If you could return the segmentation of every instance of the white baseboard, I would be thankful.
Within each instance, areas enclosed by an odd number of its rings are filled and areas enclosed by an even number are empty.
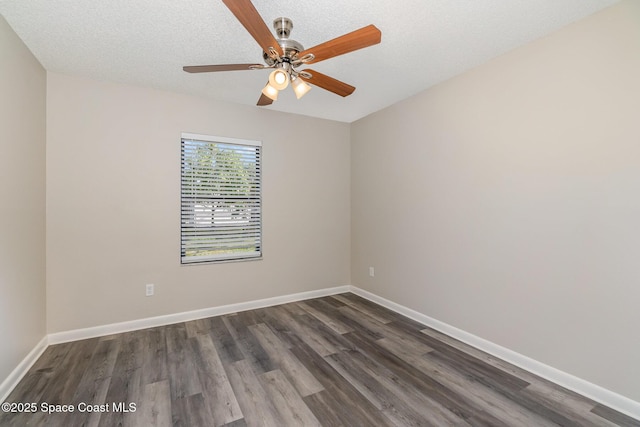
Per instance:
[[[277,305],[292,302],[321,297],[350,291],[350,285],[336,287],[298,293],[221,306],[130,321],[55,333],[45,336],[0,385],[0,401],[2,403],[46,349],[50,345],[109,335],[188,321]]]
[[[351,292],[434,329],[476,348],[499,358],[532,373],[593,400],[636,419],[640,420],[640,403],[619,394],[557,369],[511,350],[467,332],[406,307],[354,286],[349,286]]]
[[[221,315],[347,292],[351,292],[432,328],[539,376],[627,415],[640,420],[640,403],[597,385],[547,365],[416,311],[354,286],[341,286],[330,288],[293,294],[210,308],[94,327],[54,333],[44,337],[4,381],[0,385],[0,402],[4,400],[49,345],[148,328]]]
[[[205,318],[281,304],[342,293],[351,291],[349,285],[304,292],[269,298],[197,310],[160,316],[99,326],[49,334],[49,344],[56,344],[84,339],[97,337],[143,329]]]
[[[5,400],[18,383],[38,359],[46,349],[48,345],[48,338],[46,335],[27,355],[19,364],[0,385],[0,402],[4,402]]]

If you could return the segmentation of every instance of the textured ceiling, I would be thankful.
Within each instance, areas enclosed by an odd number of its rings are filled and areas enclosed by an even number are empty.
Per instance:
[[[292,18],[294,26],[291,37],[308,48],[369,24],[375,24],[382,32],[381,44],[315,64],[314,69],[357,87],[353,95],[343,98],[316,87],[298,101],[290,89],[283,91],[272,106],[260,107],[347,122],[351,122],[419,92],[503,53],[613,4],[619,0],[352,0],[348,1],[290,0],[252,0],[270,29],[273,19],[282,16]],[[189,74],[182,71],[182,65],[196,65],[261,62],[261,49],[220,0],[0,0],[0,12],[46,69],[50,71],[164,89],[254,106],[268,77],[269,70]]]

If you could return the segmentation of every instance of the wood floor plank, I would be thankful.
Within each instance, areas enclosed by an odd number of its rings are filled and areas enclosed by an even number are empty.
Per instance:
[[[75,346],[68,343],[49,346],[25,376],[8,396],[5,402],[33,402],[38,404],[42,402],[53,403],[52,397],[61,392],[65,382],[64,372],[60,368],[61,366],[68,367],[68,362],[71,358],[69,352],[74,348],[86,348],[80,344]],[[34,413],[14,413],[0,412],[0,426],[14,426],[21,427],[27,425],[39,426],[47,424],[53,426],[63,426],[65,414],[55,414],[51,416],[38,410]],[[80,377],[75,374],[79,381]]]
[[[446,364],[442,364],[435,360],[427,358],[427,354],[419,356],[394,348],[388,349],[411,365],[417,368],[448,388],[462,396],[479,411],[483,411],[493,418],[492,423],[496,425],[502,424],[512,427],[528,427],[534,425],[538,427],[552,426],[556,424],[545,419],[537,414],[516,404],[510,399],[490,388],[476,381],[472,380],[462,372]],[[474,421],[479,421],[476,417]]]
[[[0,426],[210,426],[231,427],[309,425],[340,426],[439,426],[462,425],[501,427],[593,426],[598,427],[640,426],[639,421],[427,327],[354,294],[346,293],[159,327],[49,346],[11,393],[6,401],[58,404],[108,404],[112,410],[68,413],[0,413]],[[130,403],[135,404],[135,411],[123,410]]]
[[[50,346],[46,349],[30,370],[7,397],[6,402],[46,402],[47,390],[57,393],[62,392],[60,386],[65,384],[63,374],[59,368],[67,365],[65,361],[69,358],[69,353],[72,347],[70,344],[59,344]],[[36,425],[40,425],[44,424],[45,415],[39,411],[33,414],[13,414],[0,412],[0,425],[8,425],[11,417],[11,424],[19,426],[26,425],[28,421]],[[59,417],[62,423],[65,417]]]
[[[184,397],[202,393],[202,386],[199,380],[193,354],[191,350],[190,341],[194,338],[188,338],[184,324],[174,324],[166,327],[166,339],[167,361],[169,380],[172,401]]]
[[[302,340],[298,333],[291,327],[296,325],[289,322],[291,316],[287,311],[278,306],[274,307],[270,307],[258,310],[260,313],[260,318],[264,321],[260,323],[268,324],[270,328],[277,336],[285,347],[290,348],[301,342]]]
[[[448,410],[463,420],[467,420],[475,413],[474,408],[469,405],[462,396],[445,387],[440,383],[418,369],[405,363],[401,359],[384,349],[375,345],[375,341],[368,340],[366,336],[356,332],[343,335],[356,345],[359,350],[367,354],[369,357],[383,365],[396,374],[400,379],[435,401]]]
[[[113,404],[124,404],[127,409],[130,403],[138,405],[143,390],[142,381],[142,368],[144,351],[143,342],[140,334],[129,332],[116,337],[120,342],[120,347],[112,374],[107,394],[104,402],[109,405],[110,410],[101,415],[99,426],[116,426],[133,424],[135,417],[135,412],[114,411]]]
[[[49,367],[34,370],[30,370],[22,379],[19,384],[7,398],[8,403],[9,402],[41,401],[47,387],[50,383],[56,369]],[[0,426],[2,419],[2,412],[0,412]]]
[[[477,360],[469,363],[467,358],[459,358],[449,353],[446,357],[437,351],[426,354],[425,358],[438,360],[442,363],[446,363],[469,376],[475,381],[479,382],[493,390],[506,396],[511,400],[525,408],[550,420],[562,426],[580,426],[579,423],[562,414],[553,408],[545,405],[536,400],[524,398],[520,391],[524,389],[528,384],[522,386],[523,381],[485,364],[477,363]]]
[[[333,313],[333,316],[342,323],[348,326],[359,334],[367,337],[368,339],[375,340],[384,338],[385,336],[375,330],[380,330],[375,323],[370,321],[371,317],[367,318],[365,313],[360,314],[350,306],[346,305]],[[376,325],[375,328],[371,325]]]
[[[524,390],[531,390],[531,386],[535,384],[534,390],[538,388],[545,389],[544,394],[546,397],[553,395],[555,399],[561,399],[574,407],[580,401],[582,406],[596,406],[597,403],[586,397],[564,388],[496,357],[468,345],[431,328],[422,328],[421,333],[449,347],[464,353],[469,356],[488,365],[506,372],[531,384]],[[597,426],[602,425],[602,419],[594,418],[583,414],[589,421],[585,421],[585,425],[593,425]],[[640,427],[640,421],[631,420],[634,422]]]
[[[48,347],[46,349],[40,357],[34,364],[31,369],[32,370],[36,371],[58,367],[69,359],[69,353],[73,346],[69,343],[65,344],[55,344]]]
[[[203,394],[206,398],[206,404],[209,408],[213,423],[209,423],[216,426],[220,426],[234,421],[243,418],[243,415],[230,384],[226,373],[211,338],[209,334],[195,336],[191,342],[194,355],[194,360],[200,382],[203,387]]]
[[[326,409],[332,411],[337,415],[344,419],[344,410],[348,411],[348,422],[344,425],[389,426],[395,425],[386,415],[379,411],[377,407],[370,401],[363,396],[353,385],[332,367],[309,346],[303,345],[292,349],[292,351],[305,365],[323,385],[335,401],[339,402],[343,407],[338,409],[334,408]]]
[[[392,312],[380,306],[354,294],[349,293],[334,296],[339,300],[348,306],[366,315],[375,319],[379,322],[384,324],[395,320],[395,317]]]
[[[244,416],[244,420],[248,426],[280,427],[285,425],[278,411],[253,370],[248,360],[242,360],[226,366],[226,370],[229,380]]]
[[[304,341],[313,348],[320,354],[326,355],[335,353],[339,351],[352,348],[351,344],[340,335],[335,333],[326,325],[315,317],[305,313],[296,317],[295,322],[300,325],[300,332],[310,339]],[[311,340],[319,344],[321,348],[312,345]]]
[[[311,327],[305,320],[309,319],[309,317],[299,316],[296,322],[294,319],[292,322],[297,325],[294,329],[303,342],[310,347],[321,356],[326,356],[339,352],[338,348],[329,340],[327,339],[326,335],[321,333],[318,329]]]
[[[345,378],[364,396],[397,425],[410,426],[426,426],[453,425],[452,420],[454,416],[447,417],[445,409],[433,410],[438,405],[426,398],[422,398],[421,408],[417,410],[407,402],[408,397],[405,393],[394,394],[394,388],[385,378],[385,372],[376,372],[377,369],[366,369],[363,359],[356,356],[361,354],[355,350],[348,352],[343,352],[326,357],[325,360]],[[456,419],[459,425],[465,425],[462,420]],[[443,424],[444,420],[449,421]]]
[[[476,380],[484,381],[490,387],[494,386],[501,389],[506,388],[514,392],[523,389],[530,384],[530,383],[517,376],[489,364],[475,357],[448,344],[433,338],[428,335],[415,331],[404,329],[394,321],[386,325],[391,329],[408,335],[434,349],[429,355],[436,358],[447,359],[450,363],[454,363],[465,371],[473,375]]]
[[[102,414],[100,418],[99,426],[101,427],[135,425],[137,417],[137,409],[140,404],[144,388],[141,381],[142,375],[142,368],[137,368],[127,372],[122,376],[114,371],[105,400],[105,404],[109,406],[109,411]],[[118,409],[122,407],[125,408],[125,412]],[[135,405],[135,409],[131,409],[131,404]]]
[[[52,376],[53,368],[42,368],[37,371],[28,373],[12,393],[7,397],[6,402],[33,402],[38,403],[44,401],[42,397],[45,390]],[[45,416],[42,412],[14,414],[4,411],[0,413],[0,426],[10,425],[21,426],[30,423],[34,423],[31,425],[43,425]]]
[[[238,420],[236,420],[232,422],[225,424],[224,427],[248,427],[248,425],[244,418]]]
[[[234,338],[229,331],[222,317],[218,316],[218,317],[209,318],[210,334],[215,345],[219,356],[221,360],[224,364],[232,363],[244,359],[244,355],[237,344]]]
[[[70,345],[60,345],[49,346],[30,370],[7,397],[6,402],[32,402],[36,403],[47,402],[51,395],[61,389],[53,386],[55,381],[58,385],[63,378],[56,366],[64,366],[64,361],[71,349]],[[27,425],[45,425],[45,420],[54,426],[63,426],[65,414],[56,414],[52,417],[38,410],[34,413],[20,413],[0,412],[0,426],[12,426],[21,427]]]
[[[442,362],[444,361],[475,380],[495,390],[502,390],[506,393],[519,391],[531,384],[503,371],[482,363],[461,353],[456,353],[449,351],[445,354],[438,350],[427,353],[425,357],[435,359]]]
[[[339,309],[341,313],[361,325],[365,328],[377,334],[387,340],[393,342],[393,344],[417,355],[427,353],[434,350],[431,347],[419,341],[414,339],[409,335],[397,330],[386,327],[386,324],[382,323],[366,314],[360,313],[348,305]]]
[[[357,328],[358,332],[362,333],[362,327],[381,337],[385,337],[389,331],[385,326],[388,322],[382,322],[366,313],[360,311],[350,305],[346,305],[338,309],[338,312],[347,317],[357,324],[361,325],[361,327]]]
[[[328,296],[324,297],[313,299],[316,300],[322,301],[330,305],[335,309],[339,308],[345,305],[346,304],[336,299],[331,296]]]
[[[365,304],[369,307],[382,311],[383,315],[395,323],[401,325],[405,328],[409,330],[415,331],[419,331],[425,328],[425,325],[416,320],[394,311],[390,309],[379,305],[372,301],[362,297],[355,295],[362,304]]]
[[[88,366],[70,402],[78,407],[82,404],[89,405],[104,405],[110,384],[112,375],[120,348],[120,339],[110,339],[108,340],[98,341]],[[68,425],[98,426],[102,412],[84,411],[79,411],[72,413],[68,413],[65,420]]]
[[[376,378],[382,386],[389,390],[393,396],[398,396],[409,408],[408,413],[412,410],[419,414],[417,419],[421,421],[417,425],[427,425],[430,423],[437,425],[467,425],[468,421],[463,419],[454,413],[445,408],[439,403],[423,393],[417,388],[398,379],[394,372],[388,369],[383,365],[369,358],[358,351],[349,352],[347,359],[358,365],[366,374]],[[482,413],[482,418],[478,417],[493,426],[500,426],[499,420]],[[476,413],[480,414],[481,408],[474,408]],[[441,382],[445,387],[449,388],[445,383]],[[426,419],[420,420],[420,415]]]
[[[144,385],[158,382],[169,379],[166,338],[166,332],[167,328],[158,327],[139,331],[143,345],[142,366],[142,373],[141,383]]]
[[[69,343],[70,348],[68,354],[69,357],[64,360],[56,371],[44,393],[43,400],[50,404],[67,404],[72,403],[72,399],[83,376],[89,364],[98,341],[97,339],[91,339],[87,340],[79,341]]]
[[[192,338],[202,334],[208,334],[210,331],[210,325],[207,319],[196,319],[196,320],[184,322],[185,329],[187,334],[187,337]]]
[[[617,425],[623,427],[640,427],[640,420],[636,420],[630,417],[615,410],[600,404],[597,404],[592,411],[592,412],[605,419],[616,424]]]
[[[271,371],[278,368],[269,357],[256,338],[249,330],[247,325],[236,315],[224,315],[223,320],[229,331],[234,338],[244,357],[252,366],[257,373],[262,373]]]
[[[306,312],[299,306],[299,302],[292,302],[290,303],[282,304],[278,306],[271,308],[275,308],[282,309],[289,312],[290,314],[294,316],[306,314]]]
[[[539,383],[532,383],[520,392],[528,398],[540,403],[545,406],[551,407],[576,423],[583,425],[590,425],[598,427],[611,427],[615,424],[591,412],[593,405],[588,400],[576,398],[575,396],[560,392],[559,390],[549,387],[545,384]]]
[[[326,308],[336,309],[330,304],[319,301],[300,302],[298,305],[311,315],[321,321],[338,334],[348,333],[353,331],[352,327],[343,323],[332,317],[330,312],[327,314]],[[322,306],[323,303],[325,307]]]
[[[255,324],[263,323],[262,319],[264,315],[258,310],[246,310],[248,311],[243,311],[236,313],[238,319],[246,326],[257,325]]]
[[[496,368],[500,369],[529,383],[537,382],[545,380],[533,374],[507,362],[478,349],[470,346],[458,340],[444,334],[431,328],[424,328],[420,328],[420,333],[429,337],[451,348],[455,349]],[[559,389],[562,387],[554,385]],[[565,388],[565,392],[569,392]]]
[[[259,375],[259,377],[265,390],[269,395],[286,426],[321,427],[320,423],[310,410],[304,403],[301,397],[296,391],[294,387],[280,370],[275,370]]]
[[[141,404],[136,412],[136,426],[170,427],[173,423],[172,418],[172,405],[170,387],[168,379],[148,384],[147,383],[144,387],[141,399]]]
[[[198,393],[190,396],[184,396],[172,401],[172,423],[174,427],[210,427],[220,425],[211,422],[213,418],[210,410],[210,406],[206,404],[202,394]]]
[[[348,411],[342,411],[336,410],[342,406],[329,391],[325,389],[325,390],[302,398],[305,404],[311,411],[322,426],[353,426],[358,425],[348,421]]]
[[[264,323],[259,324],[248,327],[258,340],[276,366],[285,374],[288,379],[295,387],[301,396],[306,396],[323,390],[324,388],[318,381],[292,353],[282,345],[282,343],[275,335]]]

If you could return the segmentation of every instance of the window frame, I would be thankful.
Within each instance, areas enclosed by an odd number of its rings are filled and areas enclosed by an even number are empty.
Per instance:
[[[261,260],[263,256],[262,203],[262,141],[216,136],[182,132],[180,144],[180,265],[194,265]],[[215,145],[222,145],[226,149],[238,147],[235,153],[246,154],[246,147],[254,147],[256,162],[255,176],[250,182],[252,194],[245,199],[239,199],[247,202],[247,204],[257,206],[257,211],[251,213],[251,218],[246,220],[250,222],[255,220],[254,215],[257,215],[257,227],[249,227],[255,229],[255,236],[257,243],[257,251],[240,252],[235,255],[231,253],[222,253],[218,255],[187,255],[185,231],[194,231],[197,227],[193,224],[188,228],[186,220],[190,219],[194,222],[196,221],[195,204],[194,196],[189,197],[185,196],[185,141],[192,141],[191,146],[195,146],[197,142]],[[215,228],[221,229],[222,225],[216,227],[213,223],[209,229],[208,234],[214,235],[218,233]],[[184,207],[190,202],[194,203],[194,208],[188,214]],[[214,214],[210,214],[212,224],[214,221]],[[224,196],[220,196],[223,201]],[[212,167],[211,171],[216,170]],[[250,206],[249,211],[253,210]]]

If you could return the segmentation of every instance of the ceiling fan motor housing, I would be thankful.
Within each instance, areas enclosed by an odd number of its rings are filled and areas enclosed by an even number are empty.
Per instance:
[[[277,41],[284,53],[283,60],[285,62],[290,62],[300,52],[304,50],[303,45],[293,39],[289,39],[289,36],[293,27],[293,24],[291,19],[284,17],[278,17],[273,22],[273,27],[277,36],[278,36]],[[272,58],[265,52],[263,52],[263,57],[265,61],[269,66],[273,66],[277,61]]]

